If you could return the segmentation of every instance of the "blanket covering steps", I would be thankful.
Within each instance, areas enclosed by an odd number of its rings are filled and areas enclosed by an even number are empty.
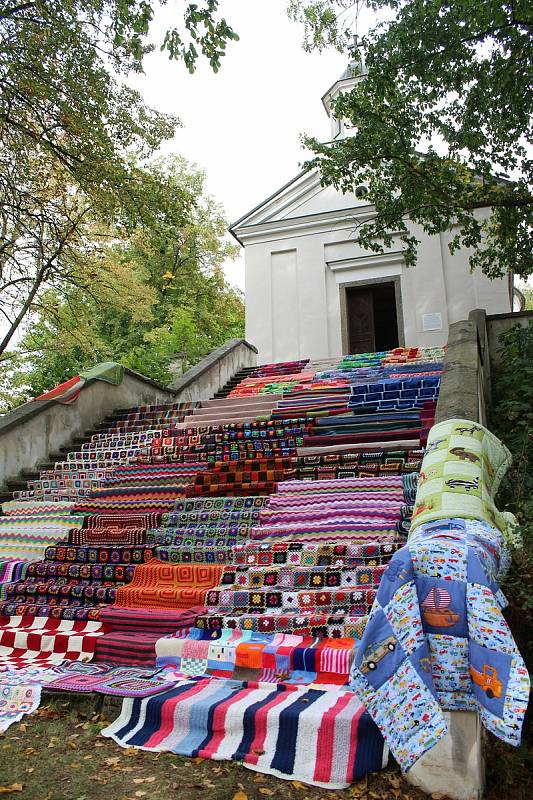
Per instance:
[[[62,687],[98,686],[97,668],[113,662],[127,672],[112,685],[127,696],[120,718],[103,733],[123,745],[243,761],[250,768],[337,789],[386,762],[383,733],[406,769],[439,737],[439,711],[449,701],[434,643],[453,637],[427,626],[428,604],[407,611],[409,579],[419,590],[427,579],[420,567],[441,558],[443,543],[436,537],[405,542],[410,527],[424,530],[429,504],[437,513],[439,491],[426,469],[417,493],[418,474],[433,420],[443,358],[442,349],[411,349],[347,357],[340,362],[297,362],[251,369],[225,400],[145,407],[125,412],[4,504],[5,519],[20,517],[21,528],[11,527],[15,540],[62,516],[69,518],[32,558],[0,561],[0,610],[5,619],[31,615],[32,625],[81,626],[81,643],[70,634],[47,634],[33,651],[19,647],[18,664],[43,664],[17,671],[44,669],[59,656],[52,650],[78,641],[80,658],[95,658],[81,683],[71,662],[65,664]],[[379,651],[379,668],[358,678],[370,646],[381,647],[375,609],[390,591],[395,604],[387,618],[392,630],[405,618],[418,643],[426,642],[430,672],[417,673],[434,704],[414,711],[420,735],[407,737],[379,715],[389,701],[374,701],[367,684],[392,669],[382,688],[392,683],[402,651],[412,657],[403,631],[392,634],[401,645]],[[477,510],[490,528],[502,520],[486,494],[460,484],[447,488],[443,512],[433,520],[446,526],[449,514]],[[466,701],[486,710],[488,726],[506,740],[509,725],[520,727],[523,703],[499,716],[477,677],[465,682],[462,667],[457,674]],[[498,593],[490,557],[495,543],[486,530],[492,549],[477,548],[479,583],[488,574],[490,591]],[[0,677],[11,696],[11,721],[17,718],[15,675],[9,666]],[[398,565],[407,547],[418,558],[411,572]],[[524,689],[524,677],[502,683],[501,693]],[[479,599],[466,595],[464,613],[471,621]],[[153,669],[156,657],[163,671],[155,680],[133,670]],[[505,568],[505,544],[496,541],[500,568]],[[520,666],[511,638],[505,640],[513,664]],[[32,709],[38,704],[36,673],[32,677]],[[159,679],[174,687],[154,695]],[[428,592],[434,606],[447,596]],[[458,541],[466,540],[464,529],[452,533]],[[473,666],[483,677],[483,665]]]

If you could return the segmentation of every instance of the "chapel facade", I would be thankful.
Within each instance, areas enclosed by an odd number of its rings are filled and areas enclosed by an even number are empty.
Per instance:
[[[364,250],[355,240],[357,224],[372,216],[374,209],[367,199],[365,186],[355,187],[353,193],[344,194],[332,187],[321,187],[319,171],[303,171],[233,224],[229,229],[245,249],[246,338],[258,348],[260,362],[276,362],[304,357],[325,358],[351,353],[379,351],[398,346],[440,346],[446,343],[449,324],[468,317],[469,310],[482,307],[490,314],[512,311],[512,276],[491,280],[478,270],[470,272],[468,248],[451,254],[448,246],[455,234],[454,228],[439,235],[427,235],[418,224],[408,221],[408,228],[419,241],[417,264],[406,268],[399,234],[383,255]],[[321,99],[331,122],[331,140],[351,135],[346,122],[335,118],[331,107],[339,93],[351,90],[365,76],[360,62],[354,61]]]

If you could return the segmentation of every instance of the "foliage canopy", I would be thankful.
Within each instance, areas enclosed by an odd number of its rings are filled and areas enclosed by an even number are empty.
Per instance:
[[[163,377],[171,355],[146,364],[142,354],[150,327],[170,326],[165,299],[172,296],[172,285],[183,292],[174,314],[188,312],[189,338],[181,347],[191,360],[228,325],[223,312],[219,329],[206,323],[204,336],[193,346],[191,336],[198,331],[198,317],[207,310],[200,298],[219,290],[231,308],[229,330],[242,323],[242,301],[225,283],[219,265],[230,251],[221,241],[223,225],[220,210],[202,196],[203,176],[178,160],[165,169],[152,161],[162,142],[174,136],[179,120],[146,107],[139,94],[124,84],[124,75],[142,69],[143,57],[155,47],[149,36],[155,10],[166,3],[143,0],[70,0],[60,3],[49,0],[7,0],[0,9],[0,360],[4,359],[4,378],[15,369],[15,383],[45,388],[70,369],[76,371],[102,353],[124,355],[155,377]],[[191,71],[202,56],[217,70],[228,41],[238,38],[218,12],[218,0],[186,4],[160,44],[172,59],[183,59]],[[163,273],[170,272],[158,247],[170,253],[179,276],[161,286]],[[30,321],[33,326],[16,352],[7,351]],[[33,352],[33,378],[20,376],[21,362],[29,369]],[[54,365],[49,350],[56,338],[57,355]],[[117,344],[109,344],[112,326],[116,326]],[[150,266],[147,262],[149,246],[157,249]],[[127,326],[132,343],[124,343]],[[161,350],[167,329],[161,331]]]
[[[120,76],[142,69],[142,58],[154,47],[148,34],[155,9],[166,3],[143,0],[71,0],[59,3],[48,0],[7,0],[0,10],[0,313],[4,333],[0,340],[0,357],[29,313],[38,309],[42,293],[54,289],[60,298],[75,288],[81,291],[98,280],[98,275],[80,274],[80,263],[94,247],[93,235],[105,236],[103,221],[120,235],[131,233],[140,226],[149,229],[158,225],[176,194],[154,172],[142,174],[142,167],[166,138],[172,138],[179,120],[147,108],[138,93],[124,85]],[[168,30],[161,46],[175,59],[182,58],[191,70],[201,55],[217,70],[227,42],[237,37],[225,21],[217,16],[218,0],[207,0],[203,4],[189,3],[177,17],[181,24]]]
[[[509,269],[525,277],[533,272],[533,160],[527,142],[531,142],[533,101],[533,19],[528,1],[466,0],[459,2],[423,2],[419,0],[369,0],[365,3],[348,0],[292,0],[289,13],[306,25],[306,47],[346,46],[352,22],[347,11],[366,4],[381,20],[359,43],[368,72],[352,91],[341,96],[336,103],[336,116],[346,119],[352,128],[347,139],[325,144],[306,139],[315,156],[310,164],[320,169],[323,182],[349,192],[355,185],[366,184],[376,211],[374,218],[360,226],[357,237],[365,247],[378,252],[391,244],[393,232],[399,232],[406,247],[406,263],[415,262],[417,241],[405,225],[408,217],[432,235],[453,228],[452,248],[472,247],[471,268],[480,267],[489,277],[502,277]]]
[[[50,284],[35,302],[30,325],[16,350],[6,355],[0,388],[6,405],[40,393],[99,361],[115,360],[161,382],[171,379],[169,365],[178,358],[185,369],[226,340],[243,335],[243,304],[240,292],[226,283],[221,263],[235,255],[236,248],[224,241],[226,224],[220,209],[204,192],[204,175],[181,158],[175,157],[147,165],[139,175],[147,205],[156,204],[150,192],[159,193],[163,185],[165,202],[158,202],[160,216],[157,225],[144,225],[141,220],[134,230],[126,231],[98,222],[88,223],[84,230],[89,246],[73,253],[72,275],[79,279],[61,287]]]

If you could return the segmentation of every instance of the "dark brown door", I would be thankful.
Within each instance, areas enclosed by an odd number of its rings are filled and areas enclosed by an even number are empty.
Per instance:
[[[348,328],[348,337],[349,353],[355,354],[375,351],[373,297],[371,288],[347,288],[346,293]]]

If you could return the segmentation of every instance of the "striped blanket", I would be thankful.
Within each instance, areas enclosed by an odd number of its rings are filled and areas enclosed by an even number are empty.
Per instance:
[[[0,517],[0,560],[15,559],[25,561],[30,561],[42,558],[47,546],[53,544],[72,528],[81,528],[83,523],[83,515],[72,516],[57,513],[55,514],[31,514],[26,516],[18,514]]]
[[[16,516],[20,515],[29,516],[68,514],[74,510],[75,503],[71,501],[48,501],[33,500],[29,502],[17,500],[12,500],[2,504],[2,510],[5,515],[12,516]]]
[[[355,694],[339,687],[320,690],[294,686],[264,684],[212,678],[179,680],[174,689],[150,698],[124,700],[120,717],[101,733],[124,747],[135,747],[158,752],[168,751],[186,756],[238,761],[253,770],[333,789],[346,787],[353,781],[385,765],[388,754],[381,735]]]
[[[0,600],[7,598],[6,584],[23,579],[26,575],[30,562],[19,560],[4,560],[0,562]]]

